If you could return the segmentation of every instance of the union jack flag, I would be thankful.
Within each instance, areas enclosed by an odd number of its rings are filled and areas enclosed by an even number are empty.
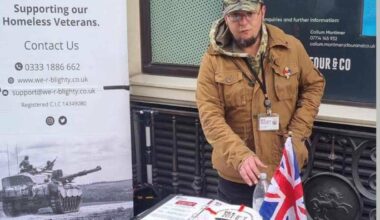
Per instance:
[[[303,196],[303,189],[296,158],[290,136],[286,141],[279,167],[277,168],[269,186],[262,205],[259,211],[264,220],[305,220],[307,219],[305,206]]]

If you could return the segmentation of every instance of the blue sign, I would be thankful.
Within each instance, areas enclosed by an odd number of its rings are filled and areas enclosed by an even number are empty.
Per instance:
[[[363,15],[363,25],[362,34],[366,36],[376,36],[376,0],[364,0]]]
[[[267,8],[266,15],[266,22],[273,24],[280,27],[287,33],[289,33],[300,39],[308,53],[315,66],[322,72],[326,79],[326,87],[323,99],[324,103],[336,103],[348,105],[369,106],[374,107],[376,103],[376,8],[376,0],[278,0],[274,1],[266,1]]]

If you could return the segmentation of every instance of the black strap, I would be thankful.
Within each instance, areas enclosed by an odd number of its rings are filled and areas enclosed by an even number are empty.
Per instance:
[[[263,65],[264,59],[264,54],[261,54],[260,61],[260,67],[262,71],[263,79],[263,83],[259,78],[258,73],[252,68],[251,61],[249,58],[243,58],[252,74],[254,76],[255,80],[252,80],[243,70],[239,64],[238,64],[234,58],[231,59],[234,64],[242,71],[243,75],[249,82],[249,86],[253,87],[256,79],[256,81],[259,83],[261,89],[263,92],[265,100],[264,101],[264,107],[266,108],[267,112],[267,114],[271,114],[271,102],[269,99],[267,92],[266,84],[266,80],[264,70],[264,63]]]
[[[256,71],[252,66],[253,66],[252,59],[247,57],[248,58],[244,58],[244,60],[246,63],[253,76],[254,76],[256,81],[259,83],[260,87],[264,94],[265,95],[267,94],[267,90],[266,86],[265,77],[263,66],[263,58],[261,55],[260,63],[260,67],[263,72],[263,81],[260,80],[259,75]]]
[[[252,60],[253,59],[247,58],[244,59],[248,67],[252,74],[255,78],[258,83],[259,83],[260,87],[263,92],[265,100],[264,101],[264,105],[267,111],[267,114],[271,114],[271,101],[270,101],[268,96],[266,84],[266,80],[264,68],[264,54],[261,54],[260,59],[260,67],[262,71],[262,75],[263,81],[261,81],[258,74],[253,67]]]

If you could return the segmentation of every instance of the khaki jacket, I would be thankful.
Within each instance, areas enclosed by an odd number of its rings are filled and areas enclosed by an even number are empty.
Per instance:
[[[272,112],[280,115],[280,131],[258,131],[258,114],[267,112],[264,106],[264,95],[257,82],[252,87],[247,83],[249,82],[243,74],[244,71],[249,78],[254,79],[243,59],[226,55],[210,47],[204,56],[200,67],[197,84],[196,97],[202,127],[207,140],[213,146],[212,157],[212,164],[221,177],[231,181],[244,183],[238,172],[238,168],[242,161],[249,156],[255,154],[269,167],[262,172],[267,172],[269,178],[271,178],[281,158],[284,141],[284,137],[291,131],[293,135],[293,144],[300,168],[307,162],[308,154],[304,142],[310,135],[314,120],[317,114],[325,84],[324,78],[314,66],[300,41],[276,27],[266,24],[269,36],[267,54],[264,59],[264,69],[268,94],[272,104]],[[290,75],[286,75],[284,71],[287,67],[290,71]],[[239,68],[233,63],[232,58],[238,64]]]

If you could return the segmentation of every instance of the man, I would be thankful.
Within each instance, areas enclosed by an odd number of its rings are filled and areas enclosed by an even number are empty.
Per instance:
[[[53,169],[55,160],[53,161],[48,160],[46,163],[45,168],[44,166],[43,171],[47,171],[47,170],[51,171]]]
[[[196,98],[203,130],[208,141],[213,146],[212,159],[213,166],[219,173],[218,195],[219,199],[234,204],[252,205],[252,193],[260,172],[265,172],[270,180],[281,158],[282,148],[285,138],[291,135],[300,168],[305,165],[308,155],[304,142],[310,135],[313,123],[318,111],[325,84],[323,76],[314,66],[301,43],[296,39],[274,26],[264,23],[266,9],[263,0],[224,0],[223,18],[219,19],[213,25],[210,32],[210,45],[202,60],[197,83]]]
[[[21,172],[28,172],[32,170],[32,166],[29,161],[29,157],[27,156],[26,155],[19,165],[20,171]]]

